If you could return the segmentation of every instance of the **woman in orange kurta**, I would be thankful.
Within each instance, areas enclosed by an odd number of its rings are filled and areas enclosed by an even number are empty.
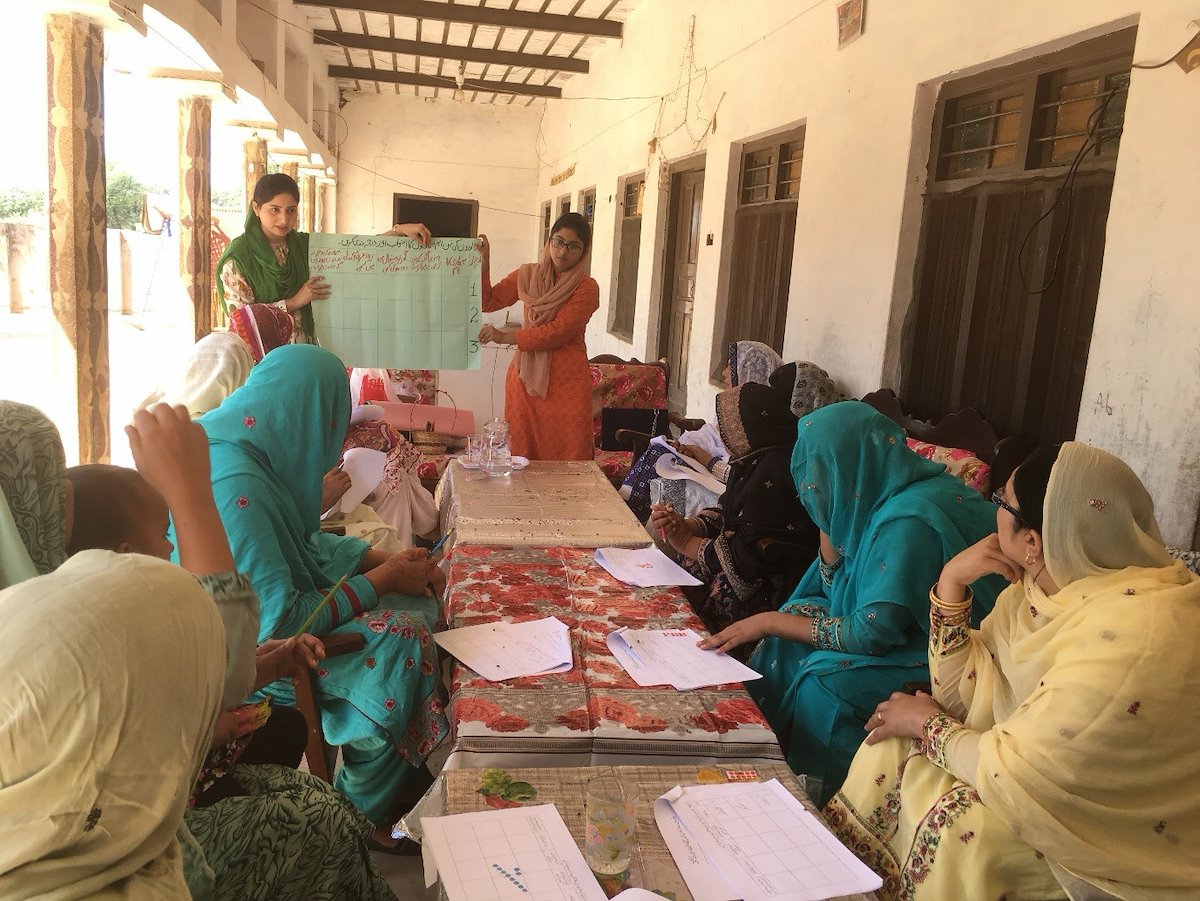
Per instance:
[[[481,343],[515,344],[518,351],[507,373],[505,415],[509,425],[512,452],[536,460],[589,460],[593,459],[592,388],[584,337],[586,325],[599,305],[597,282],[586,275],[591,241],[591,227],[579,213],[566,213],[555,222],[540,262],[524,264],[493,287],[489,272],[489,247],[486,236],[481,236],[483,311],[494,312],[520,301],[524,303],[524,326],[512,330],[485,325],[478,334]]]

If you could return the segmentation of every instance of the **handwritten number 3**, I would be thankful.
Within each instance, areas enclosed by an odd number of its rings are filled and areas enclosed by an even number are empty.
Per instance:
[[[474,339],[470,339],[470,353],[474,354],[479,351],[479,342]]]

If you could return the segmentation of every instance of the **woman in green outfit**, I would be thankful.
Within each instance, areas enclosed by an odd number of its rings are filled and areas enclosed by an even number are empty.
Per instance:
[[[764,639],[749,664],[765,678],[750,684],[750,690],[778,736],[793,770],[810,776],[810,794],[823,801],[840,787],[875,706],[910,681],[928,682],[928,592],[947,560],[995,530],[995,508],[938,464],[920,458],[908,448],[899,425],[860,401],[826,406],[801,419],[791,469],[802,505],[820,531],[821,551],[782,610],[748,617],[706,641],[703,646],[725,650],[750,641]],[[974,622],[990,611],[1004,582],[994,575],[975,584]]]
[[[254,303],[269,303],[288,313],[293,321],[291,341],[295,343],[316,343],[311,302],[329,298],[330,287],[321,276],[310,276],[308,261],[308,234],[297,230],[300,190],[294,179],[282,172],[262,176],[256,184],[243,234],[232,241],[217,264],[217,294],[228,310]],[[396,224],[386,235],[412,238],[425,246],[431,238],[428,230],[422,223]]]

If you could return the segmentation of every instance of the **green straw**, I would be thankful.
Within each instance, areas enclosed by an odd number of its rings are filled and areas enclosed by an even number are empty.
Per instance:
[[[344,575],[337,580],[318,606],[312,612],[299,629],[292,637],[297,638],[301,636],[315,620],[317,616],[333,597],[338,590],[346,582],[346,577]]]

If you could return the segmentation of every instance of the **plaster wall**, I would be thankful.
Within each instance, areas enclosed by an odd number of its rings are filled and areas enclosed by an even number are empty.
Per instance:
[[[946,80],[1044,54],[1136,23],[1135,61],[1157,62],[1175,53],[1194,29],[1195,5],[1184,0],[1118,0],[1049,4],[1023,0],[1000,6],[937,0],[868,3],[865,33],[838,52],[834,2],[805,7],[781,0],[745,5],[699,0],[689,3],[645,3],[631,15],[623,43],[606,45],[593,59],[590,76],[569,81],[565,100],[548,106],[538,146],[542,167],[532,204],[597,185],[596,237],[592,270],[601,285],[602,306],[588,329],[589,352],[655,357],[666,222],[664,167],[703,153],[706,174],[689,373],[689,415],[711,416],[717,388],[709,378],[721,338],[740,144],[803,123],[807,128],[783,357],[817,360],[854,395],[899,382],[899,331],[909,308],[932,120],[938,87]],[[1124,457],[1151,488],[1167,540],[1190,544],[1200,493],[1200,374],[1193,351],[1200,341],[1200,255],[1195,254],[1195,208],[1200,199],[1200,75],[1169,66],[1155,71],[1134,70],[1109,220],[1104,270],[1078,435]],[[647,169],[636,326],[631,344],[607,333],[619,177]],[[549,179],[574,165],[574,175],[552,188]]]

